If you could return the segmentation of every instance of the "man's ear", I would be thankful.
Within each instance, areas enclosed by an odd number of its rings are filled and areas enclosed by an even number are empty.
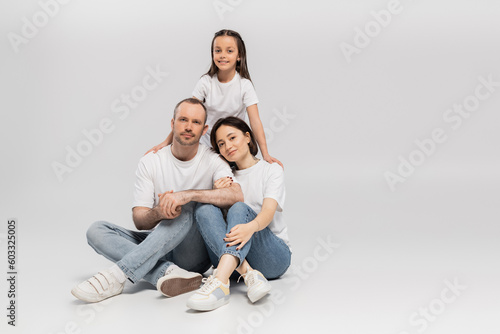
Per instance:
[[[209,127],[206,123],[205,125],[202,133],[202,136],[205,135],[208,130],[208,126]]]
[[[174,124],[174,120],[172,117],[171,124],[171,129],[173,132]]]

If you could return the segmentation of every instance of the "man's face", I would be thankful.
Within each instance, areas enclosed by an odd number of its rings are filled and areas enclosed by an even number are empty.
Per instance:
[[[204,125],[205,112],[202,106],[185,102],[180,105],[175,117],[171,122],[173,137],[176,142],[184,146],[189,146],[198,144],[201,137],[208,130],[208,125]]]

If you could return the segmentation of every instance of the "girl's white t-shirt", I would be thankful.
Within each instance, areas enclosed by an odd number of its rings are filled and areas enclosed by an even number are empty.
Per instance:
[[[207,75],[202,76],[196,85],[192,94],[193,96],[202,101],[207,109],[207,123],[209,127],[207,133],[201,138],[200,142],[210,147],[210,132],[213,126],[218,119],[230,116],[237,117],[245,121],[246,108],[259,102],[253,84],[249,79],[242,78],[237,71],[232,80],[226,83],[221,83],[216,74],[211,77]]]
[[[270,198],[275,199],[278,205],[272,221],[268,226],[275,235],[284,241],[290,248],[287,225],[284,223],[283,211],[285,199],[285,193],[284,172],[281,166],[276,163],[270,164],[264,160],[260,160],[253,166],[243,170],[236,170],[234,173],[242,189],[244,196],[244,203],[254,210],[257,214],[261,211],[264,198]]]

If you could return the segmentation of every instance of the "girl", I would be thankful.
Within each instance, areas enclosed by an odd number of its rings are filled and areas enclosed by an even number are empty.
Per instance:
[[[264,159],[270,163],[276,162],[283,166],[281,162],[269,154],[263,126],[260,119],[257,105],[258,99],[247,68],[246,51],[245,45],[241,37],[237,32],[230,30],[221,30],[215,34],[211,46],[212,63],[209,71],[198,81],[192,94],[196,98],[204,103],[207,109],[207,122],[209,129],[200,142],[210,147],[210,133],[213,125],[220,117],[235,116],[243,120],[245,119],[245,109],[248,114],[249,123],[254,133]],[[146,154],[151,151],[155,153],[160,149],[172,143],[172,132],[165,141],[149,150]]]
[[[255,302],[267,294],[272,289],[267,279],[279,278],[288,269],[291,259],[287,229],[282,214],[285,196],[284,175],[282,167],[256,158],[258,150],[253,132],[245,122],[235,117],[227,117],[216,122],[211,133],[211,141],[213,148],[227,160],[236,164],[235,176],[243,191],[245,203],[238,202],[229,209],[225,221],[221,209],[210,204],[199,203],[195,210],[196,222],[207,247],[212,262],[216,268],[211,276],[205,279],[205,284],[190,297],[186,306],[196,310],[206,311],[215,309],[229,302],[229,279],[234,270],[241,274],[247,287],[247,294],[251,302]],[[214,186],[224,187],[219,180]]]

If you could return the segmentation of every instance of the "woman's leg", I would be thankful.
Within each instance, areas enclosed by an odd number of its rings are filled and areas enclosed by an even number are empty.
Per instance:
[[[235,249],[240,245],[234,245],[227,248],[227,243],[223,240],[223,248],[221,253],[219,265],[217,267],[217,272],[216,277],[223,282],[227,282],[235,269],[240,267],[240,264],[243,264],[246,256],[252,246],[252,238],[239,250]],[[241,202],[236,202],[228,211],[226,221],[227,221],[225,233],[223,237],[235,226],[241,224],[245,224],[253,220],[257,214],[245,204]]]
[[[226,222],[224,219],[221,209],[211,204],[199,203],[198,204],[195,210],[195,218],[198,229],[203,239],[211,261],[214,267],[217,267],[225,244],[224,240],[226,232]]]
[[[266,228],[256,233],[252,237],[252,246],[246,257],[248,264],[242,263],[238,271],[241,274],[247,273],[246,266],[251,268],[248,270],[257,269],[268,279],[274,279],[278,278],[284,274],[290,265],[291,261],[291,253],[289,248],[283,240],[279,238],[267,227]]]

